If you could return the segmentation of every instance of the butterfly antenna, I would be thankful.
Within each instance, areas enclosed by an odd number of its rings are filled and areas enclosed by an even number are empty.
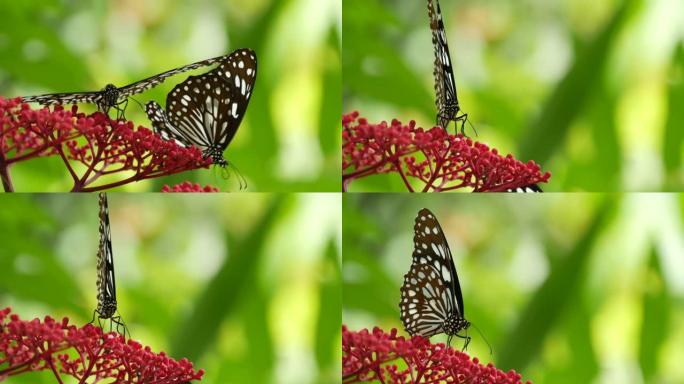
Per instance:
[[[466,120],[475,133],[476,138],[478,135],[477,131],[474,126],[469,119],[468,120],[466,116]]]
[[[490,344],[484,335],[479,329],[479,328],[472,323],[471,324],[477,331],[481,336],[488,346],[489,347],[490,355],[492,355],[493,351]]]
[[[239,170],[237,166],[233,163],[230,163],[230,165],[234,170],[235,173],[238,178],[240,187],[240,191],[242,191],[246,190],[248,185],[246,179]]]
[[[140,107],[143,112],[146,113],[146,110],[143,104],[136,99],[132,97],[129,97],[129,99],[131,99],[137,103]]]

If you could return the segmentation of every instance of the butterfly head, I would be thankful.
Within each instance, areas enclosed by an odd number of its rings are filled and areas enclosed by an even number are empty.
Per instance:
[[[459,316],[455,314],[450,315],[445,321],[443,325],[444,333],[450,336],[456,335],[460,331],[468,329],[470,326],[470,322],[464,318]]]
[[[116,300],[110,298],[106,298],[101,301],[97,309],[98,314],[102,318],[111,318],[116,312],[117,308],[117,304]]]
[[[223,150],[217,146],[213,146],[205,151],[207,157],[211,157],[212,163],[221,167],[221,168],[225,168],[229,166],[228,162],[223,155]]]
[[[102,89],[103,99],[103,104],[109,106],[113,106],[117,104],[119,96],[119,89],[112,84],[108,84]]]

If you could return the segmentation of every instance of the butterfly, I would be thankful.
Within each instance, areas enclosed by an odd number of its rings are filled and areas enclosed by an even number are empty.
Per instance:
[[[116,288],[109,217],[107,198],[106,193],[99,193],[99,220],[100,218],[99,231],[100,237],[97,258],[97,299],[98,303],[93,315],[92,323],[97,315],[98,321],[105,319],[110,319],[110,331],[112,323],[116,325],[117,333],[122,327],[124,337],[129,332],[120,316],[115,316],[117,311]]]
[[[437,109],[436,124],[446,129],[452,120],[455,124],[461,123],[461,133],[464,133],[464,126],[468,116],[466,113],[462,113],[459,105],[451,60],[448,47],[444,25],[438,0],[434,0],[436,4],[436,13],[432,0],[428,0],[427,3],[435,57],[433,73],[434,77],[434,87],[436,95],[435,101]]]
[[[256,79],[257,61],[255,52],[249,49],[238,49],[232,53],[213,70],[199,76],[190,76],[171,90],[167,96],[165,112],[157,102],[151,101],[146,104],[146,111],[154,130],[167,140],[173,140],[183,147],[195,146],[199,148],[205,157],[210,157],[213,163],[225,168],[228,164],[222,154],[235,135],[247,108]]]
[[[544,191],[536,184],[533,184],[522,187],[512,188],[507,190],[506,192],[525,193],[541,193]]]
[[[464,318],[464,309],[462,293],[451,253],[444,234],[439,223],[433,213],[427,209],[421,209],[415,219],[414,232],[414,248],[410,270],[404,277],[404,282],[401,288],[400,317],[408,333],[412,336],[419,335],[425,337],[429,337],[439,333],[448,334],[448,345],[454,336],[464,339],[466,348],[471,339],[467,334],[463,336],[458,333],[468,329],[471,323]]]
[[[36,102],[42,105],[46,105],[86,103],[96,104],[99,110],[107,115],[111,107],[118,111],[118,117],[122,117],[129,97],[133,95],[141,93],[158,85],[165,81],[169,77],[184,72],[206,66],[212,65],[225,59],[228,55],[223,55],[183,66],[162,73],[133,83],[120,88],[108,83],[102,90],[94,92],[80,92],[47,94],[43,95],[22,97],[22,102]]]

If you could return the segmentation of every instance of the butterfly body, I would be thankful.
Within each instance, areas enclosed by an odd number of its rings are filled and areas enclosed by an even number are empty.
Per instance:
[[[256,78],[256,54],[250,49],[239,49],[232,53],[215,69],[202,75],[192,76],[178,85],[168,94],[166,102],[166,111],[157,103],[153,101],[146,103],[146,111],[154,130],[167,140],[172,140],[184,147],[197,146],[206,158],[211,158],[213,163],[223,167],[228,165],[223,153],[237,132],[249,102]]]
[[[462,294],[452,256],[444,234],[435,216],[427,209],[421,209],[415,219],[414,232],[414,248],[410,270],[404,277],[404,283],[401,288],[400,317],[408,333],[415,336],[429,337],[439,333],[448,334],[448,344],[454,336],[465,339],[467,345],[470,339],[467,335],[461,335],[460,332],[469,328],[470,322],[465,319]]]
[[[436,4],[436,9],[432,0],[428,0],[428,13],[432,35],[432,40],[435,57],[433,73],[434,78],[435,100],[437,110],[436,123],[440,126],[446,129],[452,120],[456,125],[460,122],[461,133],[464,133],[464,127],[468,115],[462,112],[459,104],[449,49],[444,25],[438,0],[433,0]]]

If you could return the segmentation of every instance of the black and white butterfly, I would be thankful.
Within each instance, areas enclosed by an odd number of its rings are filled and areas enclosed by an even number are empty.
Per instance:
[[[533,184],[522,187],[512,188],[507,190],[506,192],[523,193],[543,193],[543,190],[536,184]]]
[[[255,52],[249,49],[239,49],[230,54],[216,69],[201,75],[188,77],[188,79],[177,85],[167,96],[165,112],[158,103],[151,101],[146,104],[146,112],[155,131],[165,139],[172,140],[185,147],[196,146],[202,151],[205,157],[211,157],[213,163],[225,167],[229,164],[222,154],[232,140],[245,114],[256,79],[257,61]]]
[[[427,3],[435,57],[433,73],[434,77],[434,87],[436,96],[435,101],[437,109],[436,123],[440,126],[446,129],[452,120],[455,124],[461,123],[461,133],[464,133],[464,128],[468,115],[460,109],[453,72],[453,69],[446,36],[445,29],[438,0],[433,0],[436,5],[436,11],[432,0],[428,0]]]
[[[99,232],[100,236],[99,245],[97,256],[97,299],[98,303],[93,315],[93,322],[96,315],[99,321],[106,319],[110,320],[110,331],[111,329],[111,324],[115,324],[118,333],[122,328],[124,337],[128,331],[121,317],[117,315],[116,285],[115,278],[114,266],[108,208],[107,197],[105,193],[99,193]]]
[[[141,93],[154,87],[165,81],[168,77],[202,67],[214,64],[226,59],[228,55],[223,55],[190,64],[164,72],[160,74],[144,79],[120,88],[117,87],[112,84],[107,84],[102,90],[94,92],[80,92],[47,94],[43,95],[22,97],[22,102],[36,102],[42,105],[60,105],[84,103],[96,104],[99,110],[107,115],[111,107],[118,111],[118,117],[122,117],[129,97],[133,95]]]
[[[401,288],[400,317],[408,333],[413,336],[419,335],[424,337],[428,337],[441,333],[448,334],[448,345],[454,336],[464,339],[466,348],[471,339],[467,334],[462,336],[458,333],[469,328],[470,322],[464,318],[464,309],[462,293],[450,250],[443,232],[434,214],[427,209],[421,209],[415,219],[414,232],[414,248],[410,270],[404,277],[404,282]]]

